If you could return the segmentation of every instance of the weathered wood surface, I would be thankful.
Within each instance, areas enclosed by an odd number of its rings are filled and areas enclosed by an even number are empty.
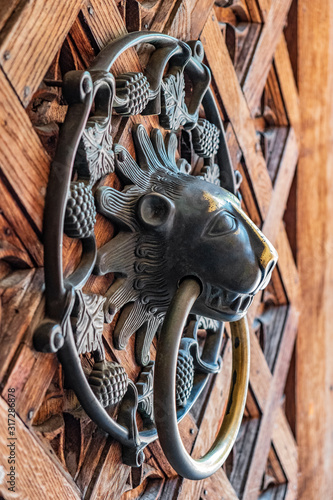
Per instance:
[[[326,186],[331,184],[329,136],[331,110],[329,62],[327,47],[329,32],[328,2],[315,7],[306,0],[298,1],[298,23],[300,62],[298,76],[299,100],[295,77],[295,43],[284,29],[289,11],[295,16],[295,5],[289,0],[217,0],[159,0],[148,2],[106,0],[58,0],[49,5],[45,0],[11,1],[0,7],[0,123],[2,144],[0,148],[0,226],[3,238],[10,246],[0,246],[0,296],[1,300],[0,375],[2,399],[10,387],[17,387],[17,420],[23,447],[22,498],[151,499],[255,499],[266,489],[276,498],[297,499],[297,482],[300,489],[300,498],[329,498],[332,491],[325,470],[329,471],[332,443],[328,438],[333,408],[322,411],[331,394],[332,376],[327,361],[330,351],[328,336],[331,274],[324,276],[323,269],[331,273],[330,248],[325,244],[331,218]],[[193,482],[179,478],[166,460],[157,442],[146,449],[146,463],[138,471],[121,464],[119,445],[99,431],[87,418],[76,419],[70,413],[78,402],[64,386],[56,357],[36,353],[32,347],[32,329],[43,314],[42,281],[43,248],[41,239],[44,199],[50,163],[66,108],[61,99],[61,90],[44,86],[42,79],[61,80],[66,70],[87,68],[102,47],[119,35],[139,29],[165,32],[185,40],[200,38],[204,46],[218,105],[226,127],[226,134],[233,164],[243,175],[241,190],[244,208],[275,245],[279,253],[279,262],[268,291],[256,299],[249,314],[252,356],[249,393],[242,433],[225,467],[205,481]],[[226,339],[223,371],[214,378],[204,396],[205,412],[193,411],[180,425],[186,447],[197,457],[204,452],[213,440],[226,404],[230,365],[230,342]],[[297,421],[288,422],[282,402],[297,330],[298,310],[303,304],[297,348]],[[133,357],[133,338],[127,351],[119,352],[113,349],[113,325],[105,327],[104,336],[108,357],[119,360],[134,380],[140,371]],[[149,58],[142,48],[138,52],[132,49],[123,54],[112,70],[116,73],[142,70]],[[134,153],[130,130],[139,117],[114,119],[113,138]],[[79,257],[79,246],[65,237],[64,246],[66,273],[74,269]],[[105,243],[113,234],[112,225],[99,216],[96,228],[97,244]],[[103,294],[108,286],[106,277],[89,279],[87,290]],[[43,479],[41,494],[26,480],[33,465]],[[295,225],[295,175],[299,154],[301,159],[297,174],[298,234]],[[158,117],[141,117],[147,129],[159,126]],[[119,179],[112,175],[102,183],[120,188]],[[1,399],[0,419],[5,417],[6,403]],[[312,43],[315,35],[320,40],[320,72],[318,47]],[[301,475],[298,482],[298,444]],[[297,444],[289,424],[297,430]],[[4,498],[11,498],[1,489]],[[50,448],[56,457],[50,458]]]
[[[306,0],[298,5],[299,58],[298,63],[298,80],[302,129],[301,140],[301,150],[297,180],[298,260],[300,275],[300,284],[302,295],[305,299],[302,304],[297,345],[297,421],[296,432],[299,448],[300,479],[299,498],[303,499],[328,498],[333,495],[333,481],[332,474],[327,472],[333,470],[333,406],[332,331],[331,316],[333,304],[332,283],[332,236],[333,232],[331,187],[332,183],[332,120],[333,116],[332,83],[332,25],[330,21],[332,14],[332,2],[323,2],[319,5],[313,6]],[[317,43],[311,44],[307,36],[309,32]]]

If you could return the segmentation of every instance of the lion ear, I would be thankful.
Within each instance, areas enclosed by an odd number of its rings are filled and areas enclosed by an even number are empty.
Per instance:
[[[174,216],[175,210],[174,203],[170,199],[163,195],[159,193],[150,193],[141,197],[138,203],[137,208],[137,213],[140,220],[144,225],[153,228],[159,228],[171,222]]]

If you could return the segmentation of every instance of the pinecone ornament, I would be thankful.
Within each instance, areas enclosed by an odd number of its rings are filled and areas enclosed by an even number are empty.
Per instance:
[[[117,103],[114,104],[114,108],[118,114],[127,115],[133,115],[140,114],[148,104],[149,100],[149,83],[146,77],[141,73],[128,72],[120,75],[116,79],[116,94],[117,98],[124,100],[124,104],[117,105]]]
[[[71,182],[70,189],[66,208],[65,217],[64,230],[67,235],[72,238],[86,238],[93,233],[96,220],[96,209],[90,185],[86,185],[82,182]]]
[[[114,405],[120,402],[126,393],[128,385],[128,377],[124,368],[119,364],[115,362],[103,361],[95,364],[91,373],[88,379],[88,381],[92,389],[98,400],[105,408],[111,405]]]
[[[188,351],[181,349],[178,354],[177,366],[176,373],[176,404],[178,407],[185,406],[188,398],[192,390],[193,385],[194,373],[193,359],[191,355]]]
[[[198,156],[205,158],[209,158],[216,154],[218,150],[219,146],[219,130],[216,126],[205,119],[199,119],[197,126],[193,129],[192,134],[193,146],[195,151]]]

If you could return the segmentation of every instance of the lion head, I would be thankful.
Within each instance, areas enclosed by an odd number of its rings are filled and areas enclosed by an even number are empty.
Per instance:
[[[256,293],[267,285],[277,260],[276,250],[242,210],[238,198],[228,191],[197,176],[188,175],[179,170],[175,158],[177,139],[174,133],[168,134],[165,144],[160,130],[153,130],[150,139],[143,126],[139,124],[134,132],[138,166],[123,146],[115,145],[116,168],[125,183],[125,188],[121,193],[107,186],[97,189],[96,198],[98,211],[118,224],[120,230],[116,237],[99,249],[95,271],[98,275],[114,271],[116,280],[107,293],[105,316],[109,322],[117,311],[123,308],[114,333],[115,346],[120,349],[125,347],[130,336],[137,331],[136,354],[138,362],[144,365],[148,363],[150,345],[180,281],[190,276],[200,280],[202,291],[193,309],[193,313],[223,321],[235,321],[244,316]]]

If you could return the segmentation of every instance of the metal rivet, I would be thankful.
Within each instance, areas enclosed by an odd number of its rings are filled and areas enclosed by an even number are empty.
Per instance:
[[[93,6],[88,6],[87,10],[88,10],[89,15],[93,16],[94,15],[94,11],[92,7]]]
[[[10,236],[11,235],[11,231],[10,228],[6,228],[4,232],[5,232],[5,235]]]
[[[31,410],[33,409],[29,410],[28,415],[28,420],[31,420],[33,417],[33,410]]]
[[[203,492],[204,495],[207,495],[208,491],[205,489]]]
[[[195,431],[194,430],[192,427],[190,430],[190,434],[192,434],[193,435]]]
[[[24,88],[23,95],[24,93],[24,98],[27,98],[29,96],[30,92],[30,88],[29,86],[25,86]]]
[[[4,53],[3,58],[4,56],[4,60],[6,60],[6,61],[10,59],[11,56],[10,51],[6,50]]]
[[[148,29],[148,24],[145,24],[144,27],[146,29]]]
[[[82,86],[85,93],[87,93],[91,92],[92,88],[92,86],[91,82],[89,78],[85,78],[82,83]]]
[[[124,150],[121,150],[118,155],[118,161],[123,162],[125,160],[126,156],[126,154]]]
[[[216,16],[212,15],[212,21],[215,21],[215,17]]]

